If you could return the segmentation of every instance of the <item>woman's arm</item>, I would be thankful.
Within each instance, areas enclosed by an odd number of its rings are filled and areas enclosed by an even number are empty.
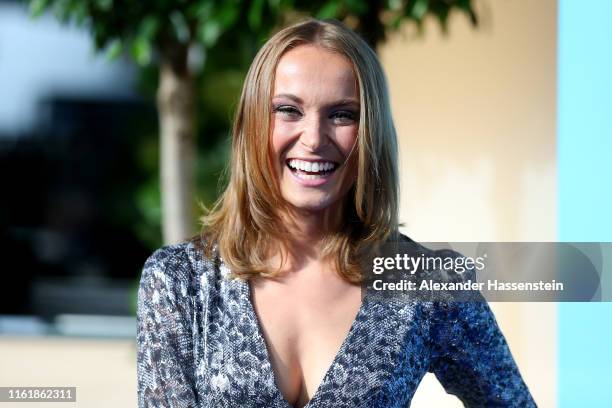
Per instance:
[[[506,342],[487,303],[483,301],[461,302],[445,302],[435,303],[431,320],[432,360],[430,369],[436,376],[448,393],[456,395],[467,407],[535,407],[536,405],[520,374]]]
[[[184,250],[178,246],[160,248],[147,260],[143,268],[138,294],[137,323],[137,344],[138,408],[151,407],[196,407],[195,376],[192,330],[193,297],[191,287],[191,267]]]

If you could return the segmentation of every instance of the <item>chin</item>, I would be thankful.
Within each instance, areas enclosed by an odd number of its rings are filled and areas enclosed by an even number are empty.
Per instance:
[[[334,202],[327,197],[286,197],[285,200],[291,204],[294,208],[305,211],[314,211],[312,212],[322,211],[326,209],[332,205]]]

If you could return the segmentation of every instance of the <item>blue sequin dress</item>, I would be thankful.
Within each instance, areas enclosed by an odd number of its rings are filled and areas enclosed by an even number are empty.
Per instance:
[[[228,278],[229,271],[220,258],[211,260],[204,257],[197,239],[159,249],[144,263],[138,295],[137,363],[139,407],[291,408],[277,386],[264,338],[251,302],[248,282]],[[519,372],[504,338],[486,302],[412,302],[396,298],[380,298],[366,294],[349,332],[307,408],[379,408],[408,407],[420,381],[427,372],[433,372],[449,394],[455,394],[467,407],[536,407],[532,397]]]

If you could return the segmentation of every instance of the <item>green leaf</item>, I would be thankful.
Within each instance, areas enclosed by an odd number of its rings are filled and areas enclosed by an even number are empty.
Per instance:
[[[397,11],[401,9],[402,7],[402,1],[400,0],[388,0],[388,7],[390,10]]]
[[[152,52],[152,47],[150,42],[146,39],[141,37],[137,37],[132,43],[131,52],[134,59],[139,65],[143,66],[147,65],[151,62]]]
[[[340,6],[340,2],[336,0],[330,0],[319,10],[317,14],[317,18],[323,19],[334,18],[337,16]]]
[[[444,34],[448,34],[448,26],[449,8],[444,8],[439,11],[437,15],[441,29]]]
[[[110,36],[107,30],[108,26],[98,21],[94,21],[92,27],[93,34],[95,45],[97,50],[101,50],[112,36]]]
[[[139,26],[138,32],[138,36],[149,41],[153,40],[157,33],[158,33],[159,23],[158,19],[154,16],[148,15],[142,21]]]
[[[350,12],[359,15],[363,15],[367,13],[369,8],[368,6],[368,2],[367,2],[363,0],[346,0],[346,5],[349,11]]]
[[[213,12],[214,6],[213,2],[209,1],[201,1],[194,4],[187,9],[189,15],[194,17],[197,19],[202,21],[207,19],[211,16]]]
[[[95,3],[98,9],[104,11],[108,11],[112,9],[113,4],[113,0],[95,0]]]
[[[198,31],[198,37],[201,42],[207,47],[212,47],[217,41],[221,33],[221,27],[217,21],[211,20],[213,21],[206,21],[201,24]]]
[[[66,0],[57,0],[53,2],[53,12],[58,19],[63,22],[67,22],[69,15],[69,8],[68,1]]]
[[[398,30],[401,26],[402,23],[404,19],[404,16],[400,14],[395,14],[391,19],[388,24],[388,27],[393,30]]]
[[[222,4],[219,10],[214,17],[220,25],[225,28],[232,26],[235,22],[239,16],[241,6],[239,2],[233,1],[227,1],[220,3]]]
[[[429,3],[428,0],[416,0],[413,4],[412,8],[410,12],[411,17],[418,21],[420,21],[424,16],[428,10]]]
[[[457,5],[459,8],[461,10],[469,17],[470,21],[473,26],[477,26],[478,24],[478,20],[477,15],[476,15],[471,3],[471,0],[458,0]]]
[[[49,5],[49,1],[47,0],[32,0],[29,4],[29,11],[31,16],[35,18],[41,16],[45,10],[46,10]]]
[[[122,54],[123,50],[123,46],[122,41],[118,39],[113,39],[115,40],[112,40],[106,51],[106,55],[108,60],[110,61],[114,61],[115,60]]]
[[[87,2],[81,1],[77,2],[72,2],[70,11],[75,21],[78,26],[82,26],[85,22],[90,14],[89,11]]]
[[[248,15],[247,17],[249,25],[252,29],[257,29],[261,26],[264,3],[265,0],[254,0],[251,5],[248,11]]]
[[[182,13],[176,10],[170,14],[170,19],[176,38],[182,43],[187,43],[189,40],[190,34],[188,26],[186,21]]]

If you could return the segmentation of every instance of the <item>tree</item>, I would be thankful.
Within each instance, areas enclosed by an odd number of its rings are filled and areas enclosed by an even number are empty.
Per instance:
[[[475,26],[477,21],[471,0],[334,0],[318,1],[296,0],[147,0],[29,0],[31,15],[38,16],[50,8],[62,22],[71,22],[87,27],[93,37],[96,49],[107,52],[112,59],[126,52],[141,66],[154,66],[160,72],[156,97],[160,136],[160,168],[163,239],[165,243],[179,242],[192,235],[195,224],[195,168],[197,124],[196,109],[199,103],[195,86],[202,67],[197,61],[201,61],[220,44],[220,40],[230,37],[251,47],[253,53],[270,34],[279,27],[306,16],[340,19],[359,32],[374,49],[385,39],[388,32],[398,29],[406,21],[415,22],[420,28],[427,15],[437,18],[445,31],[448,17],[453,10],[464,12]]]

